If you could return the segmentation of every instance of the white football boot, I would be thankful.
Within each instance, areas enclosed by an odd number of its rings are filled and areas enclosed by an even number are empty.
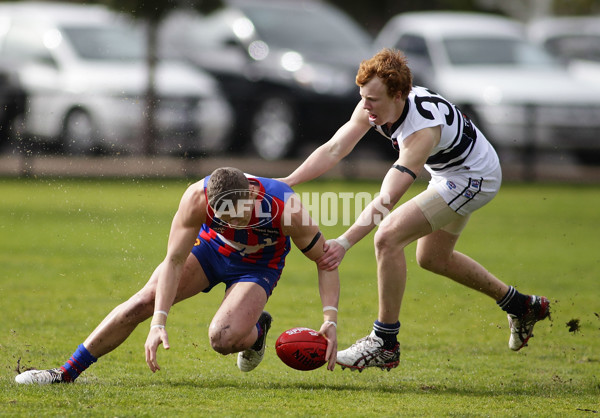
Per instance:
[[[238,353],[237,364],[238,368],[243,372],[248,372],[256,368],[264,358],[266,343],[266,336],[271,326],[272,318],[269,312],[263,311],[258,321],[263,330],[263,335],[259,338],[257,340],[252,347],[243,351]]]
[[[400,345],[398,342],[393,349],[383,349],[384,341],[372,331],[370,335],[360,339],[346,350],[338,351],[337,356],[337,363],[344,369],[347,367],[353,370],[359,370],[359,372],[368,367],[377,367],[388,371],[398,366],[400,357]]]
[[[64,372],[59,367],[54,369],[44,370],[29,370],[24,372],[20,374],[15,377],[15,381],[20,384],[35,384],[44,385],[56,383],[62,383],[66,381],[63,378]]]
[[[520,317],[510,314],[507,315],[511,333],[509,341],[509,348],[514,351],[517,351],[527,345],[528,341],[533,335],[533,330],[535,323],[550,316],[549,302],[546,297],[534,296],[530,296],[527,302],[527,309],[525,314]]]

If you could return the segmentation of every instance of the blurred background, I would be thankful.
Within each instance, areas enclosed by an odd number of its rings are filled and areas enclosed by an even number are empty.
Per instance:
[[[195,175],[195,169],[227,164],[265,175],[284,176],[317,146],[326,141],[349,117],[359,98],[354,79],[359,63],[385,46],[404,50],[416,82],[442,94],[470,115],[498,150],[509,177],[529,180],[551,178],[600,182],[600,0],[423,0],[419,2],[329,0],[107,0],[94,2],[0,2],[0,175]],[[373,132],[368,134],[338,173],[343,176],[380,177],[397,156],[386,139]]]

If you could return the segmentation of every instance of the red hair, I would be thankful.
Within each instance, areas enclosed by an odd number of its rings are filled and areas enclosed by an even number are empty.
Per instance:
[[[388,96],[393,97],[400,93],[402,98],[406,99],[412,87],[412,74],[407,64],[407,59],[401,51],[385,48],[369,59],[361,62],[356,78],[356,84],[361,87],[375,77],[380,78],[387,89]]]

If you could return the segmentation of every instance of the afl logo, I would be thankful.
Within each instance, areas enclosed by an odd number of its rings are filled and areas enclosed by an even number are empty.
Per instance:
[[[278,215],[280,209],[273,197],[261,191],[249,193],[249,189],[233,189],[221,193],[214,198],[215,206],[212,208],[215,214],[215,221],[228,227],[235,229],[250,229],[265,225]],[[249,223],[245,225],[234,225],[222,219],[224,215],[228,220],[249,218]]]
[[[456,184],[451,181],[447,181],[447,183],[446,183],[448,188],[452,190],[455,189],[456,189]]]

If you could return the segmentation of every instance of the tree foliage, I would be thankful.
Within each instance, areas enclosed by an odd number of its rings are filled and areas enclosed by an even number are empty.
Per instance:
[[[384,24],[393,16],[400,13],[422,10],[476,10],[475,3],[476,0],[421,0],[417,2],[393,0],[372,0],[368,1],[358,0],[328,0],[328,2],[334,4],[351,15],[360,23],[374,36]]]
[[[101,3],[106,4],[112,8],[119,11],[128,13],[139,19],[142,19],[151,22],[158,22],[163,18],[171,11],[178,8],[188,8],[196,10],[203,13],[209,12],[217,8],[222,4],[220,0],[99,0]]]

